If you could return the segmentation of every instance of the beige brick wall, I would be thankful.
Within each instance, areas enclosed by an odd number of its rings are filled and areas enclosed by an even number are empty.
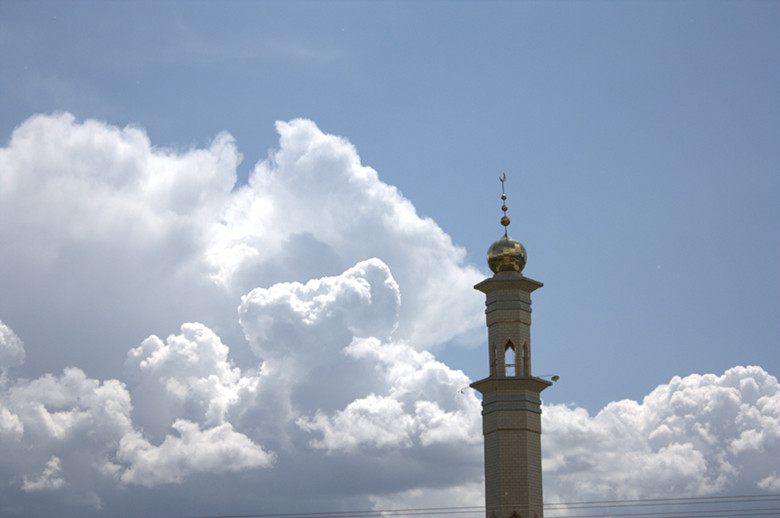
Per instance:
[[[530,336],[531,314],[531,292],[543,285],[514,272],[501,272],[474,287],[486,294],[486,319],[488,327],[489,377],[471,384],[483,394],[483,422],[487,518],[508,518],[514,515],[523,518],[543,518],[543,498],[541,452],[541,423],[540,392],[549,386],[550,382],[531,376],[531,343]],[[507,376],[505,349],[508,340],[514,345],[516,369],[512,376]],[[523,355],[523,346],[527,346],[527,356]]]

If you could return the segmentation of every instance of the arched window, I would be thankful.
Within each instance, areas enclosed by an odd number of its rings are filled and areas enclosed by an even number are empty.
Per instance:
[[[515,376],[517,372],[516,369],[516,351],[515,346],[510,338],[507,342],[504,348],[505,365],[506,367],[505,372],[505,376]]]

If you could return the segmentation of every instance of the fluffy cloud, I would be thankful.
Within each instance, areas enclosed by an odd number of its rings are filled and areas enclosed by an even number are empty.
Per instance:
[[[172,426],[178,433],[179,437],[168,435],[160,446],[151,445],[139,432],[126,435],[121,440],[117,454],[117,459],[127,463],[130,467],[121,473],[120,479],[124,482],[139,484],[151,487],[162,483],[181,482],[185,476],[198,472],[221,473],[228,471],[239,471],[250,468],[271,466],[274,457],[255,444],[245,435],[235,432],[230,423],[225,423],[203,431],[197,424],[179,418]]]
[[[116,380],[101,381],[88,378],[79,368],[67,368],[58,376],[48,374],[33,380],[7,380],[0,397],[0,447],[3,452],[3,466],[0,471],[5,480],[4,492],[22,491],[26,493],[51,492],[66,488],[82,494],[89,492],[88,481],[96,479],[103,468],[110,463],[118,441],[132,429],[130,414],[132,408],[129,395],[123,384]],[[14,501],[9,494],[4,494],[3,501]]]
[[[11,328],[2,325],[2,366],[33,374],[32,379],[5,377],[0,419],[4,450],[35,450],[35,455],[7,455],[2,470],[7,494],[67,491],[95,508],[111,508],[106,483],[122,487],[185,484],[196,474],[227,476],[231,472],[275,468],[274,460],[284,459],[288,468],[274,477],[293,480],[303,465],[316,466],[323,429],[303,425],[321,418],[329,422],[343,408],[352,408],[373,394],[395,405],[415,424],[406,437],[417,445],[443,444],[442,423],[465,417],[434,397],[445,391],[452,400],[465,377],[456,372],[454,385],[432,392],[427,400],[408,389],[404,400],[391,393],[397,380],[374,373],[397,362],[346,352],[354,340],[375,340],[383,347],[408,349],[408,355],[451,337],[479,321],[479,298],[456,298],[453,323],[428,333],[423,326],[442,317],[445,307],[435,290],[425,291],[427,272],[437,270],[448,288],[467,287],[478,277],[476,270],[460,264],[464,255],[432,221],[417,217],[412,205],[361,163],[353,147],[343,139],[323,134],[308,120],[279,124],[282,147],[254,169],[249,184],[235,188],[235,168],[240,158],[229,135],[220,135],[207,148],[181,151],[155,148],[140,128],[117,128],[95,121],[78,122],[68,114],[33,117],[20,126],[0,154],[0,235],[8,246],[0,250],[1,287],[17,304],[0,306],[28,342],[28,363],[23,365],[25,350]],[[210,327],[193,319],[211,323],[235,344],[247,339],[252,356],[229,346]],[[179,327],[179,332],[163,339],[154,334],[137,343],[143,331]],[[392,422],[384,412],[375,412],[363,421],[368,426]],[[399,282],[390,272],[390,262],[408,290],[402,307]],[[29,317],[42,312],[50,316],[45,327]],[[429,355],[415,361],[414,368],[436,361]],[[377,479],[370,488],[379,492],[387,480]],[[62,370],[62,375],[36,374],[36,370]],[[305,284],[277,280],[315,278]],[[86,376],[85,370],[102,374],[103,380]],[[423,318],[404,317],[403,311],[419,313]],[[399,444],[393,433],[385,447]],[[115,362],[126,353],[123,369]]]
[[[139,347],[130,350],[127,355],[128,377],[138,381],[134,390],[135,399],[149,405],[164,403],[165,412],[149,410],[142,412],[142,416],[157,417],[173,414],[191,418],[209,425],[223,424],[227,420],[230,409],[244,400],[253,399],[258,390],[261,377],[251,370],[245,374],[228,359],[229,349],[212,330],[199,323],[188,323],[181,326],[181,334],[169,336],[165,342],[153,335],[143,341]],[[145,424],[147,428],[154,429],[154,423],[148,419]],[[166,428],[171,424],[164,419],[161,424]]]
[[[59,457],[52,456],[48,462],[42,474],[34,480],[30,480],[25,475],[23,478],[24,482],[21,487],[21,491],[30,492],[52,489],[57,489],[65,484],[64,480],[59,476],[62,471]]]
[[[478,402],[472,393],[457,391],[469,382],[463,373],[449,369],[429,353],[391,340],[400,301],[398,287],[385,263],[372,258],[336,276],[301,283],[283,283],[252,291],[242,298],[238,314],[251,345],[262,361],[255,369],[241,370],[229,357],[230,350],[209,327],[190,322],[164,340],[152,335],[126,354],[128,386],[116,380],[100,381],[88,378],[79,368],[66,368],[61,376],[45,375],[32,381],[11,380],[0,402],[6,441],[37,450],[37,464],[24,456],[15,457],[14,472],[22,476],[18,489],[26,493],[67,488],[98,508],[110,506],[89,491],[89,487],[112,479],[116,485],[155,488],[161,484],[184,483],[195,474],[219,475],[229,472],[274,468],[275,460],[295,464],[275,477],[296,478],[305,465],[347,450],[360,470],[368,469],[378,459],[392,460],[395,472],[424,455],[431,456],[431,468],[444,461],[468,467],[479,477]],[[429,478],[430,469],[404,481],[400,489],[443,483]],[[69,469],[79,457],[89,459],[90,473],[74,473]],[[367,485],[364,498],[381,491],[387,480],[379,479]],[[260,443],[269,438],[280,450],[270,451]]]
[[[74,364],[105,377],[121,375],[121,360],[128,348],[155,329],[174,329],[182,322],[219,312],[226,300],[204,280],[202,252],[207,245],[210,227],[218,220],[234,186],[239,156],[230,136],[222,133],[207,148],[178,151],[154,147],[141,129],[132,127],[121,129],[96,121],[77,122],[70,114],[32,116],[15,130],[7,146],[0,151],[0,239],[5,244],[0,250],[0,315],[25,339],[28,362],[19,370],[29,375],[52,372]]]
[[[208,328],[195,324],[183,325],[183,335],[169,338],[169,345],[159,346],[156,337],[149,337],[140,348],[131,350],[128,356],[133,359],[148,353],[138,364],[153,372],[139,384],[164,381],[162,389],[157,395],[175,400],[188,396],[202,403],[201,425],[178,417],[169,427],[175,433],[167,433],[159,445],[154,445],[133,422],[131,397],[124,383],[114,380],[101,381],[89,378],[78,368],[66,368],[61,376],[46,375],[33,380],[8,380],[0,399],[0,440],[3,446],[5,465],[14,467],[17,475],[21,474],[20,491],[29,492],[60,489],[67,484],[75,492],[84,491],[98,478],[114,479],[123,483],[153,486],[161,483],[180,482],[188,475],[200,472],[218,473],[270,466],[275,458],[225,421],[221,404],[228,405],[248,387],[251,393],[253,378],[241,376],[237,369],[225,368],[226,349]],[[180,360],[183,364],[182,375],[159,376],[169,362]],[[169,413],[179,409],[169,403]],[[235,398],[225,397],[226,391]]]
[[[312,446],[332,452],[343,449],[354,450],[359,447],[409,447],[415,444],[473,442],[479,404],[473,394],[457,392],[470,382],[462,372],[451,370],[425,351],[418,351],[406,343],[388,340],[396,326],[400,297],[399,288],[387,266],[376,258],[359,263],[339,276],[324,278],[306,283],[282,283],[266,289],[258,288],[242,298],[239,314],[246,335],[257,355],[264,360],[264,371],[286,382],[287,395],[300,414],[295,421],[303,430],[317,433],[322,438],[310,440]],[[328,415],[327,411],[336,407],[346,401],[346,406]]]
[[[330,417],[318,412],[314,419],[301,419],[298,424],[307,430],[320,432],[323,439],[312,441],[313,446],[329,450],[350,449],[362,444],[377,446],[410,446],[416,443],[426,446],[434,444],[460,444],[473,445],[480,442],[479,402],[471,391],[463,391],[470,381],[461,371],[454,371],[436,360],[430,353],[416,351],[405,344],[384,344],[375,339],[362,339],[353,341],[344,351],[355,359],[369,359],[376,365],[388,388],[386,396],[371,395],[353,401]]]
[[[22,342],[16,334],[6,325],[0,320],[0,376],[7,368],[23,364],[25,356],[25,350]]]
[[[640,402],[626,400],[611,403],[591,418],[584,409],[555,405],[545,407],[543,443],[547,494],[550,500],[627,499],[656,497],[752,493],[761,489],[770,490],[778,480],[777,461],[780,456],[780,386],[777,379],[758,367],[734,367],[720,376],[712,374],[677,377],[655,389]]]
[[[452,370],[434,359],[430,353],[416,351],[404,344],[384,344],[375,339],[354,340],[344,352],[355,358],[370,358],[378,368],[387,388],[387,395],[371,394],[353,401],[330,416],[319,410],[313,418],[300,418],[298,423],[303,429],[319,433],[322,437],[311,441],[312,446],[332,452],[340,450],[353,450],[361,446],[378,447],[410,447],[414,445],[429,446],[435,444],[455,445],[460,444],[471,446],[479,442],[479,403],[472,393],[460,390],[470,382],[462,372]]]
[[[18,127],[0,156],[0,292],[0,368],[0,509],[2,516],[83,516],[95,511],[110,514],[211,514],[291,511],[290,502],[320,510],[481,504],[482,460],[480,406],[465,375],[442,364],[430,348],[483,325],[481,298],[470,287],[481,275],[463,262],[464,254],[433,221],[421,217],[394,187],[382,183],[345,139],[323,133],[309,120],[278,123],[280,146],[254,168],[246,185],[235,185],[239,154],[231,137],[222,133],[203,149],[158,149],[139,127],[120,128],[59,114],[33,117]],[[577,407],[544,406],[546,488],[549,499],[586,499],[778,489],[780,477],[770,461],[778,457],[778,382],[759,368],[736,368],[721,376],[688,376],[659,387],[642,402],[615,402],[593,417]]]
[[[155,147],[139,127],[118,128],[92,119],[81,123],[68,113],[32,116],[15,130],[6,148],[0,149],[0,279],[0,316],[26,340],[29,363],[22,370],[29,375],[51,372],[73,364],[111,378],[122,374],[121,356],[148,333],[165,333],[190,320],[218,328],[223,339],[237,344],[243,333],[233,317],[236,300],[258,286],[337,275],[363,260],[378,256],[390,269],[404,296],[394,337],[423,350],[480,325],[481,300],[470,288],[482,275],[463,261],[465,255],[432,220],[418,216],[413,206],[395,188],[380,181],[375,170],[362,165],[354,147],[343,138],[322,133],[313,122],[300,119],[277,124],[281,147],[255,166],[246,185],[236,186],[236,168],[241,158],[230,135],[220,134],[206,148],[180,150]],[[35,314],[47,314],[47,326],[36,325]],[[90,322],[89,334],[81,327]]]
[[[216,277],[227,284],[269,270],[277,271],[283,277],[300,278],[302,272],[315,277],[339,272],[366,258],[378,257],[389,267],[404,296],[395,335],[420,349],[443,342],[479,324],[481,302],[478,296],[462,297],[455,293],[471,293],[471,287],[481,276],[475,268],[462,264],[465,255],[431,219],[418,217],[415,207],[394,188],[380,181],[376,171],[362,164],[354,147],[343,138],[322,133],[313,122],[300,119],[276,124],[281,147],[266,160],[257,164],[247,185],[236,193],[215,236],[209,255],[217,269]],[[449,326],[437,325],[444,318]]]
[[[338,276],[313,280],[304,285],[299,283],[281,283],[268,288],[256,288],[242,298],[239,308],[240,319],[245,335],[252,345],[256,355],[260,358],[290,356],[288,345],[315,355],[307,365],[316,366],[326,358],[319,357],[319,353],[329,354],[335,352],[326,348],[333,337],[322,337],[321,333],[331,329],[345,330],[348,336],[375,336],[387,339],[397,326],[400,303],[400,293],[398,285],[385,264],[377,259],[371,259],[359,263]]]

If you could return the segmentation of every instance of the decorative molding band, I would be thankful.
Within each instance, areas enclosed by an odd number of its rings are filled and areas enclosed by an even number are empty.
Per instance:
[[[492,295],[487,298],[486,305],[496,302],[515,301],[519,301],[524,302],[530,305],[532,302],[531,298],[518,294],[514,294],[510,295]]]
[[[518,302],[497,302],[489,304],[486,308],[485,313],[488,314],[494,311],[501,310],[521,310],[526,312],[531,313],[531,309],[530,305],[522,302],[516,301]]]
[[[519,300],[520,302],[524,302],[527,304],[531,304],[531,297],[527,297],[518,293],[514,293],[510,295],[491,295],[487,297],[485,304],[489,305],[494,302],[502,302]]]
[[[536,429],[526,427],[512,428],[501,427],[499,428],[495,428],[488,432],[482,434],[486,436],[496,432],[505,431],[523,431],[533,433],[541,436],[541,431]]]
[[[538,405],[541,405],[541,399],[525,396],[501,395],[491,395],[493,394],[484,396],[482,404],[485,406],[495,403],[500,402],[526,402]]]
[[[494,412],[501,411],[517,411],[515,410],[527,411],[541,415],[542,411],[540,407],[532,405],[519,403],[521,404],[503,404],[499,406],[492,408],[488,408],[483,405],[482,415],[484,416]]]

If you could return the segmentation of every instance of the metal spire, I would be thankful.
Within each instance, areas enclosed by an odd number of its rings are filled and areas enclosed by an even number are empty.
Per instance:
[[[508,208],[505,202],[507,198],[505,192],[504,187],[507,177],[506,173],[504,172],[501,178],[500,176],[499,178],[501,182],[502,192],[501,197],[502,201],[502,205],[501,209],[504,214],[500,221],[505,229],[505,237],[508,236],[508,230],[507,228],[511,221],[506,213]]]

